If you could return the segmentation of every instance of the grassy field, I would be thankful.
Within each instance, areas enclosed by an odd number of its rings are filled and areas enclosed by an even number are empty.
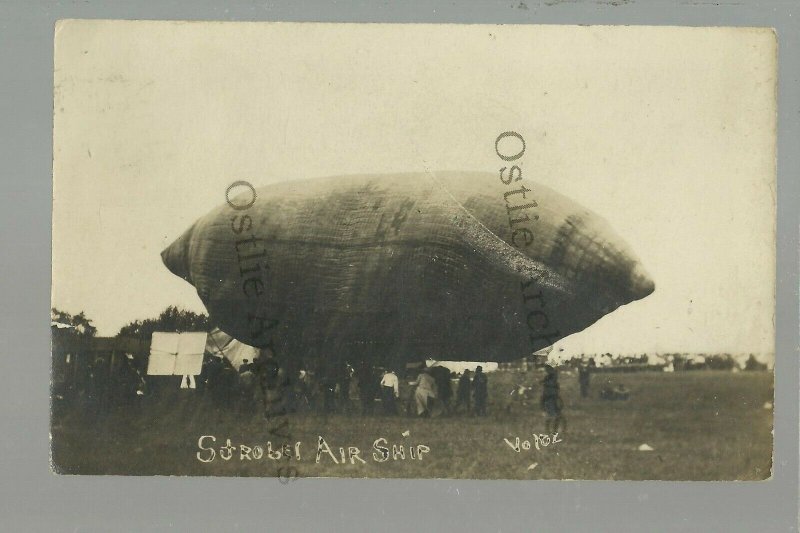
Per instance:
[[[276,476],[280,466],[293,465],[300,477],[374,477],[503,479],[760,480],[770,477],[772,446],[772,410],[764,408],[765,402],[772,402],[772,373],[695,371],[676,373],[595,374],[592,379],[591,398],[580,400],[576,376],[562,371],[561,384],[568,428],[557,437],[562,442],[515,452],[505,441],[532,440],[532,433],[544,433],[544,419],[536,400],[526,407],[515,405],[508,412],[506,395],[515,383],[530,382],[534,376],[509,373],[491,373],[489,418],[459,416],[424,419],[378,416],[298,414],[268,422],[272,428],[286,422],[282,430],[290,439],[271,437],[264,418],[216,410],[199,400],[195,392],[179,391],[167,401],[93,419],[67,406],[56,406],[52,422],[52,452],[54,468],[61,473],[88,474],[249,476]],[[239,449],[228,462],[221,458],[219,448],[227,443],[252,447],[300,442],[300,460],[241,459]],[[389,444],[403,445],[406,458],[376,462],[372,443],[383,436]],[[600,401],[597,394],[604,383],[623,383],[632,393],[628,401]],[[196,455],[208,459],[211,453],[198,447],[199,436],[216,436],[214,461],[202,463]],[[364,462],[348,459],[342,464],[339,447],[357,447]],[[318,464],[315,459],[319,435],[324,438],[338,462],[323,452]],[[411,460],[408,447],[422,444],[431,451]],[[649,444],[653,451],[638,451],[640,444]]]

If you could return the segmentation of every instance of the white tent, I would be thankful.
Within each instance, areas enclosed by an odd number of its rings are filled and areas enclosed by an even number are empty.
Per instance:
[[[453,372],[460,374],[467,370],[474,372],[478,366],[481,366],[483,372],[492,372],[498,369],[498,362],[485,362],[463,361],[438,361],[429,359],[425,361],[427,367],[433,367],[437,366],[444,367]]]

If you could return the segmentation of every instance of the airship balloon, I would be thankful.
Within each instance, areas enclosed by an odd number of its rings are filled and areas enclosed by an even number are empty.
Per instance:
[[[261,348],[269,347],[282,357],[360,360],[368,359],[388,364],[421,359],[508,361],[526,356],[587,327],[615,309],[652,294],[655,286],[631,251],[602,218],[551,189],[531,181],[476,172],[440,172],[434,173],[344,176],[280,183],[257,189],[242,181],[230,186],[225,203],[202,217],[161,254],[167,269],[194,285],[214,324],[239,341]]]

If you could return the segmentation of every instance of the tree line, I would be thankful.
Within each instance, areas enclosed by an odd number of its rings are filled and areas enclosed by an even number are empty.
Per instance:
[[[170,305],[157,316],[158,317],[132,321],[121,327],[116,337],[134,338],[149,341],[153,332],[158,331],[176,332],[187,331],[207,331],[211,328],[209,318],[206,314],[189,311]],[[64,339],[87,340],[96,336],[97,329],[83,311],[73,315],[56,308],[51,308],[51,328],[54,340]]]

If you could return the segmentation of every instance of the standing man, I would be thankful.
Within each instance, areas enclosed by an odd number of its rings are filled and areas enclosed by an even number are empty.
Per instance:
[[[560,397],[560,386],[558,382],[558,374],[554,367],[548,365],[545,367],[546,375],[543,381],[543,388],[541,400],[541,407],[545,411],[546,419],[546,431],[549,433],[556,433],[559,429],[566,431],[566,423],[562,416],[563,401]]]
[[[464,406],[467,414],[470,414],[471,410],[471,389],[472,385],[471,380],[471,373],[469,369],[465,369],[458,381],[457,390],[457,398],[455,407],[457,411],[462,406]]]
[[[399,381],[397,375],[390,369],[384,373],[380,383],[381,387],[381,392],[384,414],[395,416],[397,415],[397,408],[396,401],[399,397]]]
[[[222,361],[223,365],[220,371],[220,383],[218,387],[220,401],[220,405],[226,409],[232,408],[235,399],[234,394],[236,390],[238,381],[238,372],[233,367],[229,360],[223,359]]]
[[[283,395],[279,389],[280,379],[280,366],[274,353],[269,347],[261,351],[261,355],[257,360],[258,364],[256,370],[259,384],[262,392],[264,404],[264,414],[265,418],[272,416],[284,414],[283,399]]]
[[[208,359],[201,373],[203,377],[203,395],[207,398],[207,402],[211,402],[212,408],[216,410],[220,408],[223,402],[222,393],[223,388],[221,374],[223,370],[224,364],[221,357],[211,355]]]
[[[474,389],[475,411],[477,416],[486,416],[486,411],[488,395],[488,379],[482,370],[482,366],[477,366],[475,375],[472,384]]]
[[[428,368],[424,368],[418,377],[415,383],[416,387],[415,394],[415,399],[417,415],[423,417],[430,417],[432,409],[432,404],[436,397],[436,383]]]
[[[240,395],[239,400],[239,412],[243,414],[252,414],[254,406],[254,393],[256,378],[253,367],[247,359],[243,359],[243,363],[239,368],[239,391]]]
[[[328,361],[323,367],[320,383],[322,388],[323,402],[323,411],[326,413],[333,413],[336,409],[336,391],[338,383],[338,370],[332,362]]]
[[[365,360],[361,360],[357,370],[357,375],[360,403],[363,417],[372,413],[375,396],[374,378],[372,366]]]
[[[89,365],[87,397],[89,404],[89,411],[95,417],[104,412],[107,406],[106,403],[107,381],[108,373],[106,368],[104,359],[97,355]]]
[[[452,387],[450,379],[450,371],[448,368],[441,366],[435,366],[430,368],[431,376],[435,379],[437,390],[437,398],[445,415],[449,415],[450,411],[450,401],[452,397]]]
[[[298,370],[297,383],[297,395],[298,407],[304,410],[310,410],[311,406],[310,389],[310,375],[306,370],[302,368]]]
[[[588,366],[581,364],[578,371],[578,377],[580,389],[581,398],[586,398],[589,396],[590,376],[590,370]]]
[[[353,373],[353,369],[349,363],[345,361],[342,361],[337,364],[337,382],[339,406],[339,410],[344,413],[350,412],[351,408],[350,393],[350,386]]]
[[[241,374],[248,371],[253,372],[254,370],[253,366],[254,367],[253,363],[251,363],[249,359],[244,359],[243,358],[242,363],[239,367],[239,373]]]

